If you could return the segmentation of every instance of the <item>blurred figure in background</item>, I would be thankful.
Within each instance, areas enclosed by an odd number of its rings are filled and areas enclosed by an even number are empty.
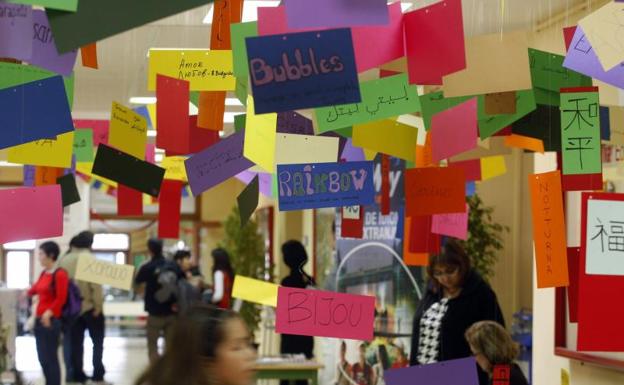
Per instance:
[[[211,302],[220,308],[224,309],[228,309],[231,307],[232,291],[233,283],[235,274],[231,264],[229,255],[225,249],[218,248],[213,250],[211,254],[213,259],[212,276],[213,274],[213,293],[211,298]]]
[[[191,253],[187,250],[178,250],[174,255],[173,259],[179,269],[178,274],[176,301],[176,305],[178,313],[184,313],[189,310],[192,305],[201,302],[201,291],[190,282],[192,276],[190,271],[192,267]]]
[[[385,385],[384,374],[385,370],[390,369],[390,359],[385,345],[379,345],[376,350],[376,354],[377,364],[373,365],[373,369],[375,373],[376,381],[376,385]]]

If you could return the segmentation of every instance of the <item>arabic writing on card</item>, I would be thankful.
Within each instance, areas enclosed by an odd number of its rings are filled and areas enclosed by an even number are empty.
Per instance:
[[[319,336],[371,341],[373,337],[373,333],[375,306],[375,297],[340,293],[317,290],[311,290],[283,287],[279,287],[276,315],[276,332],[287,334]]]

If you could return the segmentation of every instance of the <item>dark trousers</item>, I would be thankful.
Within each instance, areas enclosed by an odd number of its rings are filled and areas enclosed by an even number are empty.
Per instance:
[[[71,348],[72,350],[71,341],[71,332],[74,321],[66,321],[62,323],[62,329],[63,337],[62,335],[63,351],[63,355],[65,367],[66,382],[74,382],[74,375],[72,365],[72,361]]]
[[[92,378],[93,381],[103,381],[105,370],[102,359],[103,357],[103,347],[105,331],[105,322],[103,314],[100,314],[96,317],[93,316],[93,309],[78,317],[71,327],[70,344],[71,342],[71,367],[73,371],[73,381],[78,382],[84,382],[88,379],[84,371],[83,366],[84,346],[85,330],[88,330],[91,339],[93,344],[93,366],[94,370]]]
[[[283,354],[304,354],[308,360],[313,358],[314,338],[310,336],[306,336],[282,334],[281,337],[280,352]],[[281,380],[279,385],[308,385],[308,381],[304,380],[288,381],[290,380]]]
[[[42,325],[40,318],[37,318],[34,332],[36,341],[36,345],[39,362],[42,367],[46,385],[61,385],[61,372],[58,357],[58,349],[60,341],[61,329],[61,320],[52,317],[50,327],[46,327]]]

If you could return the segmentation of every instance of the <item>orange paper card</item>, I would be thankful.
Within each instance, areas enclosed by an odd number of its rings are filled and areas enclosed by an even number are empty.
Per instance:
[[[560,170],[552,172],[530,175],[529,182],[531,193],[533,224],[533,232],[537,274],[537,288],[568,286],[569,282],[567,261],[566,232]]]
[[[223,130],[223,122],[225,109],[226,91],[202,91],[199,95],[198,117],[197,126],[206,129],[218,131]]]
[[[95,42],[84,46],[80,48],[81,52],[82,63],[84,67],[90,67],[88,68],[98,69],[97,50],[97,46]]]
[[[436,214],[455,213],[465,212],[466,208],[465,201],[465,189],[466,177],[463,169],[454,167],[425,167],[406,170],[405,189],[406,211],[406,216],[416,216]]]
[[[506,136],[504,140],[504,145],[507,147],[514,147],[528,150],[536,152],[543,153],[544,151],[544,145],[543,140],[521,135],[513,134],[512,135]]]

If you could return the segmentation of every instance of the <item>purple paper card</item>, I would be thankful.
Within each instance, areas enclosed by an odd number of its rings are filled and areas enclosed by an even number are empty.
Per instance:
[[[414,366],[407,368],[387,370],[384,374],[385,383],[393,385],[429,385],[433,384],[456,385],[479,385],[476,360],[472,357],[468,358],[445,361],[433,364]]]
[[[194,197],[253,166],[255,164],[243,156],[244,130],[238,132],[192,156],[185,161],[185,166],[190,187]]]
[[[278,113],[277,118],[277,133],[287,133],[305,135],[314,135],[314,132],[312,120],[309,119],[300,114],[293,111],[286,112],[282,112]]]
[[[257,174],[259,178],[259,186],[260,192],[264,195],[268,197],[272,197],[272,174],[266,173],[258,173],[251,171],[246,170],[236,175],[236,178],[247,185],[251,182]]]
[[[366,161],[365,156],[362,148],[353,146],[351,138],[347,138],[344,149],[341,154],[340,161],[345,161],[349,162],[356,161]]]
[[[610,84],[619,88],[624,88],[624,64],[620,64],[605,72],[598,58],[589,41],[586,37],[580,26],[577,26],[575,33],[564,61],[563,66],[570,69]]]
[[[32,187],[33,187],[35,183],[35,179],[36,167],[31,165],[24,165],[23,168],[23,186]]]
[[[0,1],[0,57],[17,59],[27,61],[29,61],[32,55],[32,42],[33,13],[31,6],[25,5],[11,4]]]
[[[63,54],[59,54],[56,48],[47,16],[45,11],[39,10],[33,10],[33,25],[32,56],[29,62],[34,65],[60,74],[66,76],[71,75],[76,59],[77,53],[77,49]]]
[[[330,28],[358,26],[388,25],[390,21],[388,9],[387,0],[284,0],[287,19],[287,24],[289,28]]]

